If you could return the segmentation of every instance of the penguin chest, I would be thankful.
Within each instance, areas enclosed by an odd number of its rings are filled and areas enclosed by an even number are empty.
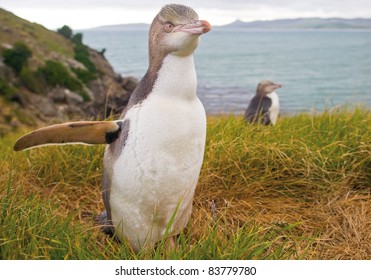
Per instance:
[[[269,109],[270,115],[270,120],[273,125],[275,125],[277,121],[279,113],[280,108],[279,105],[279,101],[278,96],[276,92],[273,92],[266,95],[268,96],[266,97],[270,98],[272,103]]]
[[[139,174],[145,180],[149,180],[153,183],[157,181],[163,183],[163,181],[189,181],[189,176],[194,175],[198,177],[199,166],[202,162],[203,156],[206,133],[206,123],[204,110],[200,102],[196,99],[192,101],[170,100],[166,98],[152,96],[141,108],[137,108],[127,115],[133,128],[130,130],[127,145],[123,154],[123,159],[128,159],[133,160],[138,167],[138,171],[146,171]],[[127,149],[129,155],[124,155]]]
[[[151,94],[146,100],[130,109],[124,118],[130,121],[130,128],[125,146],[121,154],[114,164],[111,181],[110,200],[113,224],[122,224],[125,235],[134,239],[142,239],[137,234],[146,233],[154,226],[158,227],[157,231],[160,236],[165,229],[170,218],[179,205],[178,216],[187,216],[184,222],[180,222],[179,227],[183,227],[187,220],[190,213],[193,196],[203,159],[206,134],[206,118],[204,109],[197,97],[192,99],[170,98],[166,96]]]

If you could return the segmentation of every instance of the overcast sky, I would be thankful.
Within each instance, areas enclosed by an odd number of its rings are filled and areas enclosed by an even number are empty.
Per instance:
[[[73,0],[1,0],[0,7],[10,11],[17,15],[30,21],[39,23],[50,29],[55,29],[64,25],[68,25],[73,29],[80,29],[106,25],[128,23],[150,23],[161,7],[166,4],[173,2],[190,6],[197,11],[201,19],[207,20],[213,25],[223,25],[238,19],[246,21],[304,17],[334,17],[353,18],[358,17],[371,18],[371,0],[354,0],[350,1],[338,0],[227,0],[180,0],[176,1],[168,0]]]

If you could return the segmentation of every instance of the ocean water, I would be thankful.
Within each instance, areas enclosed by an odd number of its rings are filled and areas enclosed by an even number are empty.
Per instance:
[[[371,108],[371,31],[318,30],[282,31],[233,31],[213,30],[201,37],[200,44],[195,54],[195,61],[198,80],[198,94],[206,109],[209,114],[221,113],[234,114],[239,114],[243,113],[255,92],[258,82],[265,79],[284,84],[283,88],[277,90],[280,100],[281,112],[292,113],[307,111],[322,111],[325,107],[329,109],[346,104],[350,105],[362,103]],[[118,74],[134,76],[140,79],[145,73],[148,65],[147,50],[147,31],[103,31],[89,30],[83,32],[84,43],[97,50],[106,49],[105,56]]]

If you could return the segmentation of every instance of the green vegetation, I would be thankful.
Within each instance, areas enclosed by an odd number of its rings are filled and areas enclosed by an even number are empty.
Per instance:
[[[85,84],[96,78],[97,71],[95,66],[93,62],[91,61],[89,51],[87,47],[83,43],[83,33],[78,33],[74,34],[71,28],[65,25],[62,28],[58,29],[58,33],[70,40],[74,45],[74,51],[75,53],[74,58],[85,66],[87,70],[82,69],[78,68],[72,68],[71,70],[75,73],[79,80]],[[87,94],[82,94],[83,98],[88,100],[89,99]]]
[[[12,49],[5,49],[2,54],[4,61],[4,63],[11,67],[17,74],[19,74],[24,66],[26,66],[28,61],[28,58],[30,58],[32,54],[31,50],[24,44],[20,42],[16,42],[18,43],[15,43]]]
[[[72,77],[70,73],[66,67],[61,63],[56,61],[48,60],[43,66],[39,67],[36,71],[32,71],[30,68],[26,67],[23,68],[20,74],[20,80],[22,84],[30,90],[35,93],[46,93],[48,86],[51,87],[59,86],[67,88],[71,90],[80,93],[83,97],[87,93],[83,94],[83,87],[80,81],[86,83],[93,78],[88,71],[82,69],[78,69],[74,68],[73,71],[79,79]]]
[[[31,50],[24,44],[20,42],[15,43],[12,49],[7,49],[3,51],[2,55],[5,63],[11,67],[19,77],[20,83],[34,93],[46,93],[48,86],[54,87],[57,86],[65,87],[73,91],[79,92],[86,102],[90,100],[90,99],[87,93],[83,89],[82,83],[86,84],[95,78],[96,69],[93,63],[90,61],[88,49],[81,42],[82,38],[82,34],[78,33],[72,38],[77,38],[76,53],[76,59],[85,64],[88,70],[76,68],[71,69],[76,75],[77,79],[71,76],[70,71],[60,62],[52,60],[46,60],[44,65],[40,67],[35,71],[28,67],[28,60],[32,55]],[[9,99],[9,97],[13,95],[13,88],[6,83],[2,78],[0,81],[0,87],[2,95]]]
[[[13,87],[18,87],[23,86],[34,93],[46,94],[49,87],[53,87],[58,85],[79,93],[83,97],[85,101],[89,101],[90,97],[83,89],[83,85],[96,78],[97,71],[94,64],[90,59],[89,49],[82,42],[83,37],[82,33],[73,34],[72,29],[66,25],[56,31],[61,35],[45,29],[38,25],[30,23],[4,10],[0,9],[0,17],[4,28],[0,30],[0,40],[14,45],[11,49],[2,50],[1,54],[5,63],[14,70],[17,78],[13,85],[9,85],[2,80],[0,84],[2,95],[9,99]],[[44,54],[54,54],[59,52],[64,57],[74,58],[85,66],[87,70],[78,68],[67,68],[56,55],[51,59]],[[65,48],[65,53],[58,48],[48,47],[52,42],[58,42],[61,47]],[[28,60],[32,58],[32,65],[28,66]],[[9,30],[13,32],[4,32],[4,30]],[[14,34],[10,38],[9,34]],[[17,35],[22,33],[22,37]],[[27,45],[23,42],[27,41]]]
[[[57,28],[57,32],[63,36],[68,39],[71,39],[73,34],[73,32],[71,28],[69,26],[65,25],[64,26],[58,29]]]
[[[94,64],[93,63],[90,59],[89,51],[88,50],[86,46],[82,44],[77,44],[74,49],[75,51],[75,59],[83,64],[87,69],[90,73],[94,74],[96,73],[96,69]]]
[[[0,96],[5,97],[6,100],[8,100],[12,97],[13,97],[15,93],[15,89],[6,82],[8,81],[6,81],[0,77]]]
[[[72,38],[71,37],[71,41],[76,45],[80,45],[83,44],[83,34],[81,33],[78,33],[74,34]]]
[[[74,51],[75,53],[74,58],[81,63],[86,67],[87,71],[85,71],[78,69],[73,69],[76,74],[78,74],[78,78],[82,77],[82,82],[86,83],[94,78],[97,71],[95,66],[93,62],[91,61],[89,51],[87,47],[83,43],[83,33],[78,33],[74,34],[71,28],[65,25],[62,28],[58,29],[58,33],[70,40],[74,45]]]
[[[31,91],[35,93],[46,93],[47,86],[46,83],[38,71],[33,71],[29,68],[28,67],[24,67],[20,73],[19,77],[22,84],[23,85]]]
[[[134,254],[126,243],[120,244],[101,233],[92,218],[103,209],[100,195],[103,146],[81,146],[46,147],[18,153],[12,152],[12,145],[19,134],[0,138],[0,159],[2,172],[0,176],[0,259],[369,259],[371,248],[371,179],[370,175],[371,159],[371,112],[364,108],[347,109],[343,108],[324,112],[315,116],[304,114],[282,117],[276,126],[264,127],[245,123],[241,117],[212,116],[208,117],[208,132],[205,158],[195,197],[193,213],[188,228],[177,240],[177,250],[166,248],[166,243],[162,242],[154,249]]]
[[[57,53],[67,57],[72,58],[74,54],[73,48],[73,44],[55,32],[52,32],[41,25],[29,22],[11,13],[0,8],[0,16],[2,29],[0,27],[0,42],[5,42],[11,45],[19,41],[26,42],[28,46],[33,46],[32,51],[34,58],[38,61],[43,61],[46,53]]]
[[[50,61],[46,61],[45,65],[37,70],[43,76],[49,86],[60,86],[65,87],[73,91],[78,91],[82,90],[82,86],[80,82],[76,79],[72,77],[67,69],[64,65],[58,62],[48,60]]]
[[[79,80],[85,84],[86,84],[92,80],[94,80],[96,77],[97,76],[93,73],[83,69],[79,68],[72,68],[72,71],[75,73]]]

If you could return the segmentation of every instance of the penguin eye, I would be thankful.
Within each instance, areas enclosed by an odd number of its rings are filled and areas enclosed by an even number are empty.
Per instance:
[[[172,23],[168,22],[164,24],[164,31],[168,33],[172,32],[174,28],[174,25]]]

